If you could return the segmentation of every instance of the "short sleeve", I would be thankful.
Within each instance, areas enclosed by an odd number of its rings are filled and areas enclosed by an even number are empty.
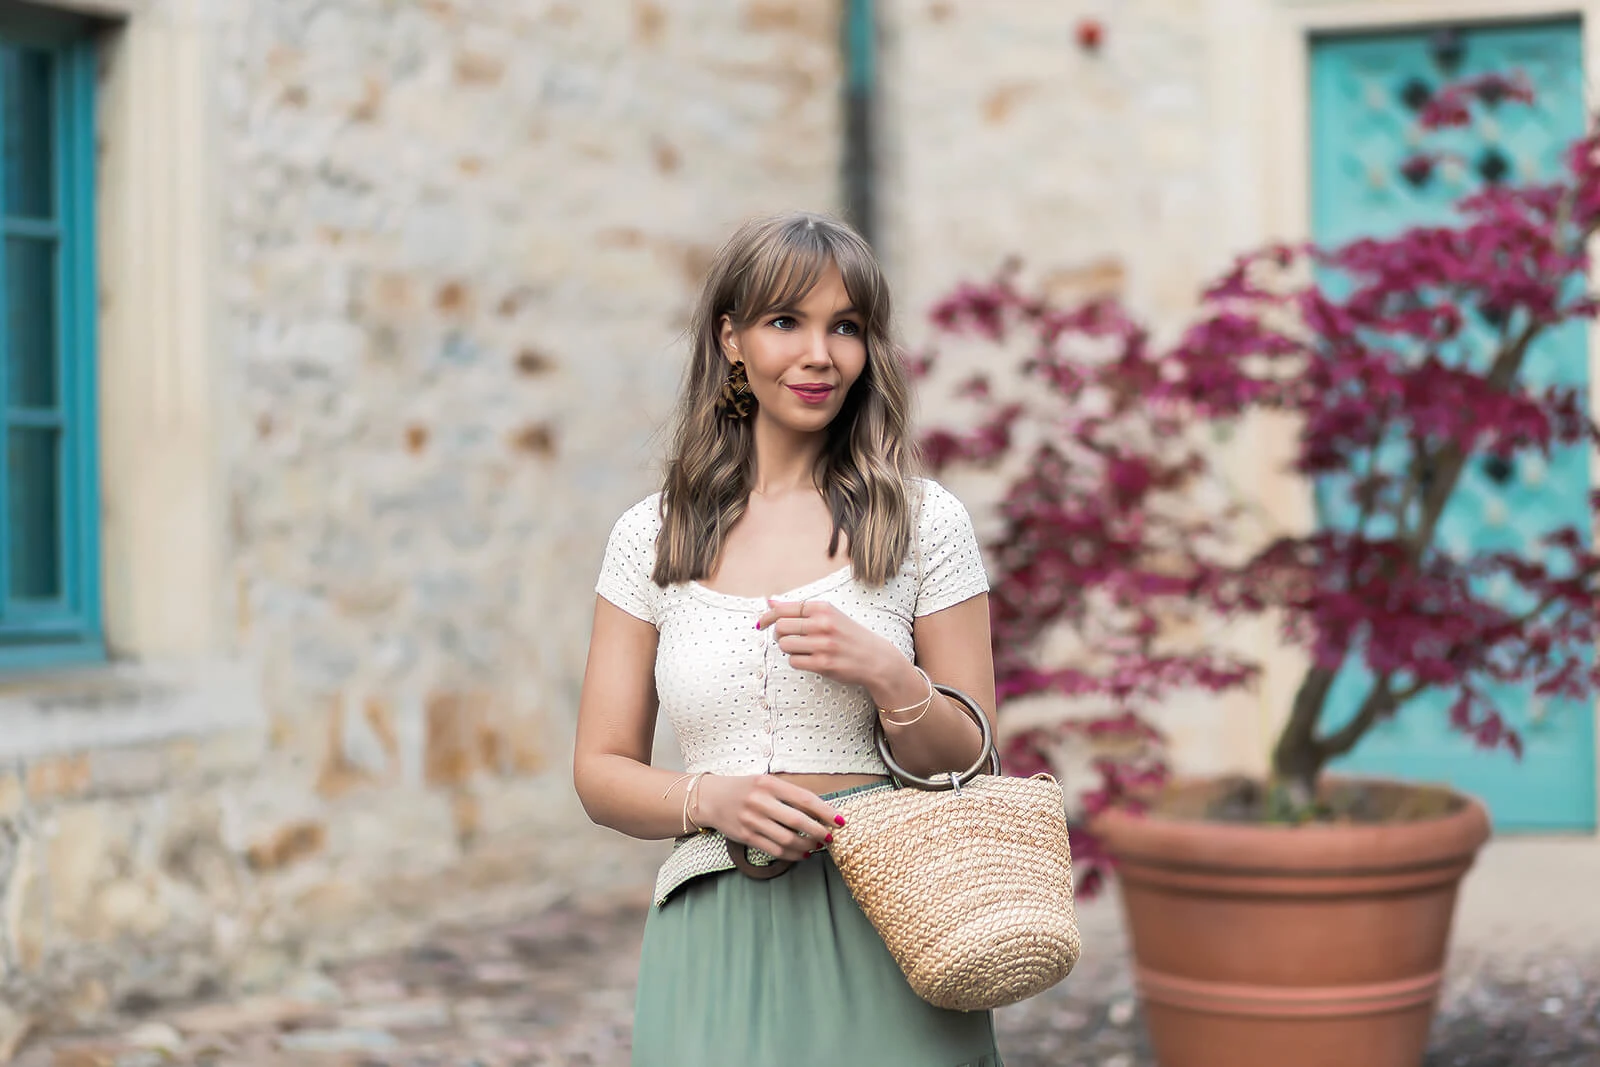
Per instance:
[[[918,519],[919,578],[914,616],[927,615],[989,591],[989,582],[973,524],[967,510],[960,500],[936,482],[928,480],[924,484]]]
[[[659,494],[655,494],[629,509],[615,523],[610,534],[596,589],[597,594],[624,611],[653,625],[657,624],[657,608],[661,591],[652,578],[655,556],[655,546],[660,527]]]

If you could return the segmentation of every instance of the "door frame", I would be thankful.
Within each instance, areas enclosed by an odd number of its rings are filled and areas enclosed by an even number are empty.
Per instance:
[[[1220,193],[1213,224],[1228,255],[1271,241],[1301,242],[1309,238],[1311,209],[1309,51],[1312,36],[1327,31],[1390,30],[1441,23],[1508,22],[1567,17],[1580,18],[1586,109],[1600,112],[1600,0],[1222,0],[1210,8],[1208,35],[1210,97],[1217,105],[1212,129],[1218,145],[1214,186]],[[1291,453],[1293,426],[1281,418],[1262,417],[1244,429],[1245,447],[1230,451],[1230,468],[1238,484],[1255,485],[1266,517],[1278,529],[1303,533],[1315,524],[1311,484],[1285,471],[1276,459]],[[1267,649],[1256,696],[1259,748],[1255,761],[1265,765],[1309,659],[1302,651],[1282,644],[1278,618],[1264,617],[1250,624],[1250,633],[1241,635],[1257,648]],[[1600,413],[1600,323],[1588,330],[1591,411]],[[1600,290],[1600,241],[1594,241],[1590,283]],[[1591,484],[1600,489],[1600,465],[1591,466]],[[1600,729],[1596,730],[1595,766],[1600,774]],[[1600,545],[1600,529],[1591,534]]]

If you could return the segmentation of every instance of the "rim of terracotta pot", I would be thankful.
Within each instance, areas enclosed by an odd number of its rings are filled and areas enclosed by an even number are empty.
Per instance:
[[[1295,826],[1231,822],[1113,809],[1096,816],[1089,825],[1117,858],[1171,866],[1247,869],[1260,864],[1265,868],[1334,873],[1393,867],[1398,860],[1409,866],[1427,866],[1473,855],[1492,835],[1487,810],[1476,798],[1441,786],[1379,778],[1343,777],[1331,780],[1354,784],[1366,782],[1391,787],[1442,790],[1460,802],[1454,810],[1438,816],[1386,823],[1313,823]],[[1173,784],[1178,789],[1202,787],[1215,779],[1190,779]]]

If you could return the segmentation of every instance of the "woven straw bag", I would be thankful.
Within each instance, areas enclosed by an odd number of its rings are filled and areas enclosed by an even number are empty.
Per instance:
[[[829,852],[851,891],[919,996],[942,1009],[985,1010],[1016,1003],[1055,985],[1070,973],[1080,955],[1063,793],[1055,779],[1045,773],[1026,779],[1003,776],[987,716],[967,694],[943,684],[936,686],[979,722],[985,750],[970,770],[927,780],[908,773],[895,762],[880,724],[876,735],[880,752],[901,787],[872,793],[849,805],[848,825],[836,831]]]

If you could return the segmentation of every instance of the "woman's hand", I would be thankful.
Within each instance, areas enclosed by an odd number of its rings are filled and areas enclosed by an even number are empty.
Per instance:
[[[769,610],[758,619],[758,628],[773,627],[779,648],[788,655],[791,665],[843,683],[860,685],[872,690],[881,689],[886,679],[908,671],[906,657],[889,642],[825,601],[779,602],[768,598]]]
[[[785,860],[798,861],[832,842],[832,831],[846,822],[837,810],[810,791],[773,775],[739,776],[708,775],[699,781],[694,816],[698,825],[720,831],[726,837]]]

